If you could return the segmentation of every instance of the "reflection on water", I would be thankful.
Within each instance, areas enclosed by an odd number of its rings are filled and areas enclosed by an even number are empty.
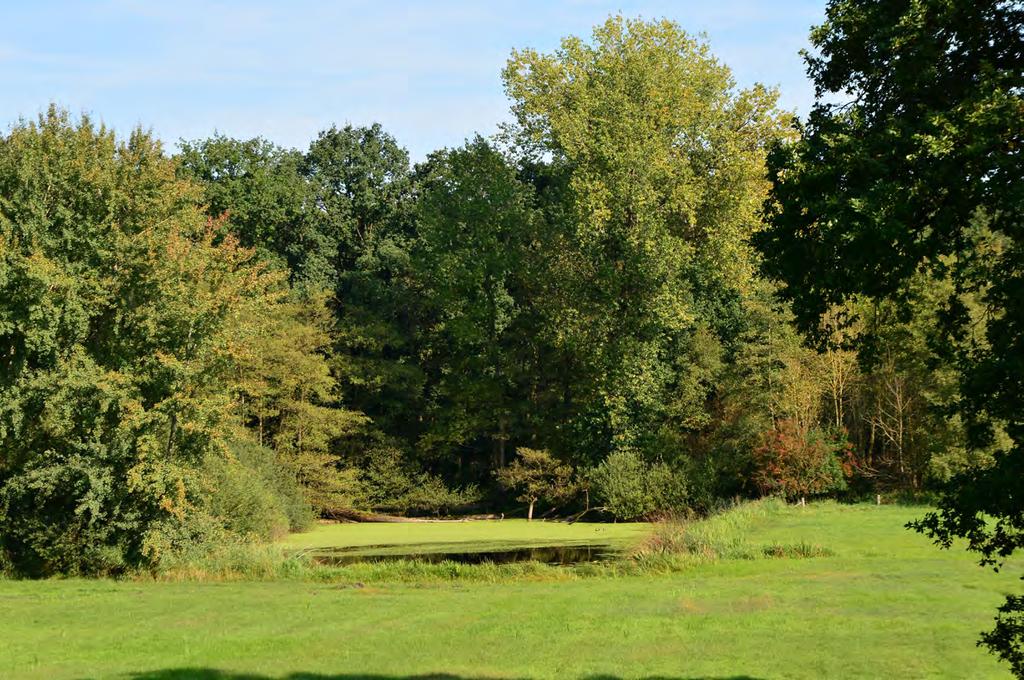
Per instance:
[[[609,559],[616,555],[616,551],[606,544],[537,546],[490,551],[420,552],[375,554],[364,552],[371,548],[383,548],[389,546],[363,546],[317,550],[312,556],[313,561],[319,564],[339,566],[365,562],[381,562],[403,560],[415,560],[427,563],[454,562],[464,564],[478,564],[487,563],[500,564],[532,561],[563,566]]]

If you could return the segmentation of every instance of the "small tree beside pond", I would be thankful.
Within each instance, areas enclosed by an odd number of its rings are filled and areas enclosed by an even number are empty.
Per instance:
[[[528,503],[528,519],[532,521],[535,504],[539,501],[554,503],[572,496],[574,489],[572,481],[573,471],[571,467],[555,459],[548,451],[519,447],[517,451],[517,458],[509,465],[496,473],[497,480],[506,489],[517,493],[517,500]]]

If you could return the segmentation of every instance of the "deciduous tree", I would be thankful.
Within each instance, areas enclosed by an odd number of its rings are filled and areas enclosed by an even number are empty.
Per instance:
[[[232,238],[219,238],[217,226],[201,215],[197,187],[175,177],[175,167],[152,137],[138,129],[125,141],[86,117],[74,122],[67,113],[53,106],[36,120],[20,122],[0,144],[0,375],[0,549],[19,572],[30,574],[112,572],[157,561],[199,509],[198,469],[207,455],[216,455],[231,404],[224,386],[230,363],[228,348],[235,313],[250,300],[262,299],[277,279]]]
[[[519,447],[517,451],[517,457],[507,466],[497,471],[496,476],[503,487],[516,491],[518,500],[528,503],[528,520],[532,520],[535,504],[540,501],[552,503],[571,497],[574,491],[572,483],[572,468],[556,459],[547,451]]]
[[[557,278],[563,294],[551,320],[559,348],[577,358],[576,409],[566,428],[599,435],[589,448],[600,456],[618,448],[651,449],[660,432],[697,428],[708,419],[704,406],[714,378],[724,328],[753,267],[745,241],[759,223],[759,209],[767,187],[763,171],[766,148],[780,130],[775,93],[760,87],[738,91],[727,68],[714,59],[707,46],[668,21],[644,22],[614,17],[595,29],[591,43],[571,36],[551,55],[529,50],[515,51],[503,74],[516,119],[510,134],[529,154],[546,155],[568,174],[565,194],[568,232]]]
[[[958,2],[951,0],[831,0],[824,24],[811,33],[815,52],[806,59],[819,98],[797,143],[780,147],[772,156],[773,201],[769,206],[772,226],[758,238],[771,275],[780,277],[798,315],[809,329],[829,307],[856,295],[904,304],[908,282],[921,272],[950,287],[933,340],[936,356],[956,366],[962,382],[959,408],[974,447],[990,446],[996,430],[1004,427],[1010,441],[990,467],[971,469],[957,477],[940,503],[940,510],[916,524],[947,548],[958,535],[988,563],[997,563],[1024,545],[1024,388],[1024,230],[1024,172],[1021,160],[1024,125],[1024,9],[1020,2],[1001,0]],[[984,639],[1024,677],[1021,630],[1013,616],[1022,600],[1010,598],[994,633]],[[984,307],[981,317],[974,315],[965,297],[976,293]],[[987,230],[976,229],[979,219],[987,222]]]

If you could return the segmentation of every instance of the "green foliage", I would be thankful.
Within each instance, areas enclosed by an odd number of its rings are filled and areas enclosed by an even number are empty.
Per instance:
[[[394,441],[377,441],[371,443],[364,452],[358,463],[363,490],[363,504],[369,508],[389,510],[404,510],[404,499],[416,485],[416,469],[414,464],[408,460],[403,449]]]
[[[334,407],[335,385],[320,350],[327,344],[322,296],[288,297],[283,274],[269,270],[218,221],[206,220],[198,209],[197,188],[175,176],[175,165],[152,139],[138,131],[125,143],[84,118],[77,123],[53,108],[36,122],[17,125],[0,143],[0,183],[6,188],[0,208],[0,332],[10,350],[0,364],[0,548],[17,571],[28,574],[115,572],[157,561],[237,532],[268,536],[304,522],[294,497],[264,465],[221,459],[239,424],[253,425],[255,438],[275,446],[278,463],[300,478],[309,500],[319,507],[344,502],[344,474],[336,474],[329,441],[362,422],[358,414]],[[210,484],[221,487],[222,495],[209,495]]]
[[[685,476],[664,463],[648,464],[635,451],[624,450],[614,452],[590,472],[589,478],[595,497],[609,513],[620,519],[630,520],[649,516],[655,513],[685,512],[688,508],[689,490]]]
[[[667,513],[686,513],[690,510],[691,497],[690,482],[684,471],[678,469],[674,469],[664,462],[660,462],[650,466],[646,474],[647,489],[655,511]]]
[[[196,181],[203,189],[203,197],[210,215],[215,218],[226,217],[224,228],[234,234],[244,246],[254,248],[263,256],[281,260],[286,264],[294,282],[317,289],[333,287],[337,276],[332,252],[336,250],[336,236],[320,227],[315,217],[311,187],[303,175],[304,158],[300,153],[280,148],[263,139],[237,140],[218,135],[208,139],[182,143],[177,159],[179,175]]]
[[[1024,652],[1020,643],[1024,638],[1024,598],[1013,595],[1008,595],[1005,601],[999,608],[994,629],[983,633],[981,641],[998,655],[1000,659],[1009,665],[1012,672],[1018,677],[1024,677]]]
[[[260,268],[248,268],[251,255],[228,238],[217,244],[195,204],[195,189],[174,177],[174,167],[154,140],[138,130],[125,142],[85,118],[73,123],[64,111],[52,108],[36,121],[19,123],[0,143],[0,342],[8,348],[0,362],[0,548],[19,571],[31,574],[109,572],[155,560],[162,525],[185,520],[197,497],[196,465],[210,452],[229,405],[220,384],[228,363],[226,348],[235,309],[261,297],[270,281]]]
[[[414,461],[410,461],[398,447],[385,442],[376,444],[367,454],[359,474],[362,491],[360,501],[365,507],[394,512],[428,513],[436,515],[445,514],[462,509],[480,500],[479,490],[472,485],[460,489],[449,486],[440,477],[420,470]]]
[[[761,444],[754,452],[755,471],[753,480],[765,494],[779,494],[789,499],[825,494],[845,489],[846,485],[840,458],[843,454],[848,454],[848,444],[844,440],[831,438],[819,430],[805,430],[794,420],[778,421],[776,428],[764,433]]]
[[[517,456],[512,463],[496,472],[496,477],[502,486],[517,493],[517,499],[529,504],[528,519],[532,519],[535,503],[539,501],[550,503],[556,503],[572,497],[576,491],[572,481],[573,469],[552,457],[549,451],[518,447]]]
[[[524,387],[537,379],[524,371],[535,368],[530,360],[534,318],[529,314],[531,265],[537,245],[534,239],[535,212],[531,206],[531,192],[500,154],[479,137],[462,148],[433,154],[419,173],[416,218],[418,235],[413,252],[415,277],[433,321],[425,330],[422,339],[429,351],[424,358],[435,378],[431,383],[431,427],[420,442],[425,445],[491,439],[491,468],[501,468],[505,463],[506,442],[514,435],[523,436],[523,419],[530,406]]]
[[[402,497],[401,502],[408,510],[419,513],[428,513],[436,515],[451,514],[457,511],[462,511],[480,500],[481,496],[479,489],[473,484],[462,488],[454,488],[447,485],[439,476],[426,473],[422,473],[418,478],[416,484]]]
[[[761,493],[753,482],[754,464],[753,452],[762,444],[763,433],[774,429],[780,420],[791,420],[806,430],[828,424],[832,404],[825,403],[833,396],[830,389],[833,377],[842,377],[845,373],[836,373],[826,358],[803,345],[801,336],[794,328],[788,307],[775,298],[773,287],[766,282],[757,282],[750,294],[743,301],[743,314],[734,342],[731,360],[724,368],[720,381],[715,424],[706,440],[706,460],[702,467],[705,498],[709,493],[725,497]],[[849,398],[840,381],[836,401],[842,406]],[[714,502],[706,500],[700,504],[707,508],[713,507]],[[846,418],[838,416],[844,425]],[[832,354],[840,359],[839,351]]]
[[[364,431],[365,437],[350,437],[350,450],[356,456],[377,437],[397,437],[410,445],[419,433],[423,402],[424,374],[417,356],[417,330],[423,314],[419,294],[411,285],[411,245],[416,231],[411,217],[412,183],[407,152],[377,124],[367,127],[334,127],[320,133],[304,155],[303,171],[314,197],[317,229],[334,240],[329,257],[337,274],[330,287],[333,294],[330,365],[348,406],[372,419]]]
[[[337,241],[336,270],[341,278],[364,269],[360,260],[373,257],[373,248],[389,241],[400,244],[396,239],[400,236],[403,206],[409,187],[409,155],[378,124],[365,128],[347,126],[340,128],[334,127],[320,133],[304,157],[303,172],[309,178],[321,222],[320,231],[333,237]]]
[[[302,487],[290,469],[281,466],[272,450],[250,442],[232,442],[228,456],[212,456],[207,460],[204,470],[207,486],[204,507],[223,522],[226,528],[234,534],[265,540],[278,539],[289,532],[308,529],[312,525],[313,515]]]
[[[409,225],[405,215],[409,181],[408,155],[377,125],[368,128],[344,127],[324,131],[305,153],[281,149],[261,139],[235,140],[219,136],[182,145],[178,172],[201,181],[211,217],[228,216],[222,228],[271,259],[286,263],[296,289],[286,309],[288,319],[257,319],[279,330],[265,336],[260,369],[286,371],[275,380],[289,377],[288,369],[298,354],[304,357],[294,383],[311,387],[275,404],[249,400],[249,420],[256,418],[257,438],[263,424],[288,431],[266,433],[278,448],[304,440],[302,453],[295,452],[310,479],[317,507],[340,506],[353,502],[350,482],[331,490],[326,482],[337,462],[332,453],[367,445],[362,435],[375,430],[355,414],[368,413],[378,428],[415,422],[407,408],[416,398],[421,380],[418,368],[406,360],[412,338],[404,324],[412,305],[402,279],[408,267]],[[316,432],[297,432],[296,422],[308,423]],[[342,390],[348,407],[341,408],[337,398]],[[302,348],[286,357],[293,343]],[[343,436],[348,446],[338,446],[337,438]],[[256,412],[265,407],[269,409],[265,416]]]
[[[613,452],[590,474],[589,478],[596,498],[616,517],[626,519],[642,517],[652,509],[645,482],[647,468],[641,457],[633,451],[626,450]]]
[[[331,341],[328,333],[329,319],[324,295],[308,292],[280,300],[270,308],[255,309],[252,314],[241,318],[235,366],[237,378],[234,388],[239,420],[251,428],[259,444],[272,446],[282,464],[289,468],[302,484],[309,502],[317,512],[351,508],[359,494],[352,471],[339,471],[339,457],[332,452],[336,439],[360,429],[367,419],[361,414],[340,406],[337,382],[331,374],[325,351]]]
[[[774,93],[760,88],[737,92],[728,69],[712,58],[707,46],[668,21],[647,23],[614,17],[595,29],[592,43],[568,37],[554,54],[515,51],[503,74],[517,122],[508,135],[530,155],[548,154],[568,176],[565,191],[567,232],[554,265],[561,295],[549,303],[555,344],[574,358],[578,373],[570,390],[577,402],[569,431],[601,433],[593,445],[599,461],[610,450],[633,447],[649,451],[652,437],[665,427],[675,431],[698,428],[707,422],[706,402],[719,365],[721,329],[728,319],[711,317],[708,311],[737,298],[753,269],[746,240],[755,228],[766,187],[762,171],[767,144],[781,133]]]
[[[1024,365],[1019,358],[1024,355],[1024,242],[1020,226],[1024,217],[1024,190],[1020,161],[1024,76],[1024,12],[1019,3],[990,0],[965,3],[940,0],[881,2],[834,0],[828,4],[826,22],[811,34],[816,53],[806,59],[819,99],[798,142],[777,148],[769,162],[773,183],[769,228],[757,238],[770,274],[781,278],[799,318],[811,330],[826,310],[855,296],[895,304],[905,318],[914,312],[908,290],[923,272],[929,286],[948,289],[928,341],[936,362],[955,368],[961,392],[953,405],[962,418],[971,448],[989,448],[1003,429],[1009,439],[989,467],[967,469],[952,480],[938,511],[914,525],[944,546],[963,536],[986,564],[1003,559],[1024,545],[1020,486],[1024,464]],[[1013,661],[1024,644],[1010,626],[987,638],[993,650]]]

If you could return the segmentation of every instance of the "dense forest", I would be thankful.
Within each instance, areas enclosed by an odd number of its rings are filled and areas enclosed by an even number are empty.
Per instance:
[[[613,18],[586,39],[566,38],[556,52],[513,51],[502,76],[513,114],[497,136],[434,152],[418,164],[381,126],[331,126],[301,151],[222,135],[179,143],[174,153],[142,128],[122,138],[88,115],[75,116],[58,106],[14,124],[0,144],[0,566],[24,575],[124,572],[217,542],[267,540],[307,526],[318,516],[493,513],[626,519],[709,512],[733,497],[914,494],[937,488],[958,473],[992,463],[992,453],[1007,446],[1004,416],[993,412],[985,439],[972,438],[955,356],[987,333],[986,288],[956,277],[945,254],[904,271],[897,295],[873,294],[888,282],[872,266],[891,244],[868,230],[830,251],[867,280],[862,290],[808,300],[828,284],[797,285],[805,271],[827,283],[826,250],[804,249],[783,237],[796,191],[808,196],[857,177],[796,176],[819,137],[778,106],[776,91],[760,86],[742,90],[705,42],[670,22]],[[995,212],[974,211],[958,233],[979,253],[1006,252]],[[940,348],[935,341],[952,301],[971,328]]]

